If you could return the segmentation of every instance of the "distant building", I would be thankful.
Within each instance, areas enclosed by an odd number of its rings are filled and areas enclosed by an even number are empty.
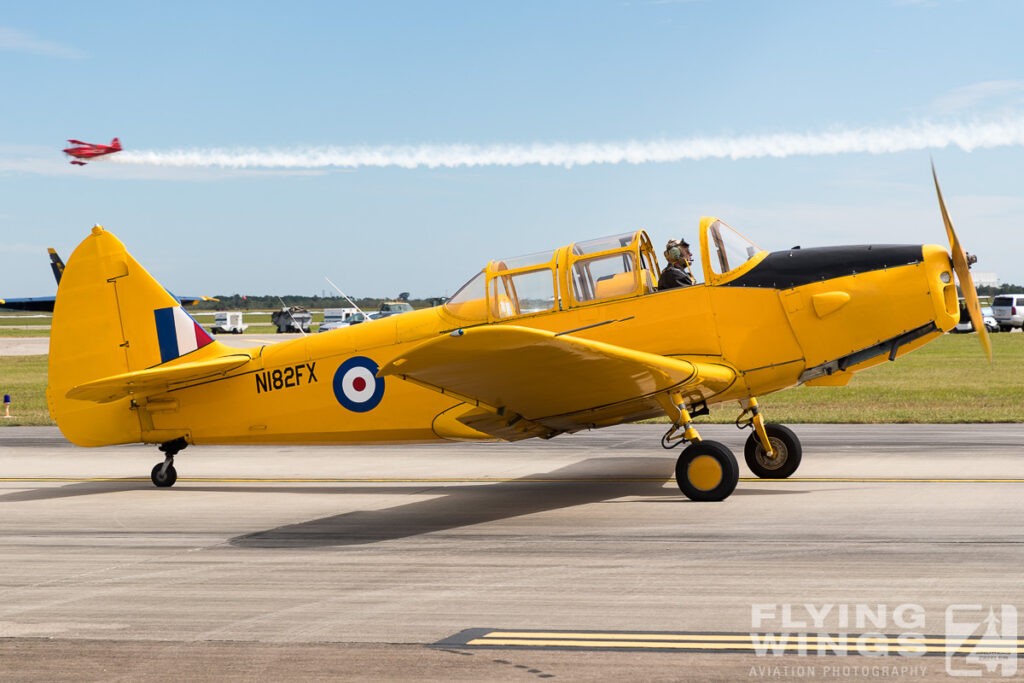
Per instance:
[[[971,271],[972,278],[976,287],[982,287],[984,286],[996,288],[1000,286],[997,272],[975,271]]]

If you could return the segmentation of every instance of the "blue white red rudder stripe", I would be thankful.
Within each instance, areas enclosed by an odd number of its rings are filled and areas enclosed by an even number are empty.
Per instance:
[[[181,306],[158,309],[154,310],[155,319],[162,364],[196,350],[212,342],[212,338]]]

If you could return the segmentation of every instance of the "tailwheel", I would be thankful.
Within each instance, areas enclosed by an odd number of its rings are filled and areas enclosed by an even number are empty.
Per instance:
[[[802,449],[799,439],[793,431],[781,424],[765,423],[764,428],[773,451],[772,456],[767,453],[756,431],[752,432],[745,443],[744,452],[746,464],[755,475],[761,478],[774,479],[788,478],[796,471],[801,461]]]
[[[175,455],[188,446],[187,440],[183,437],[179,437],[173,440],[165,442],[159,446],[158,450],[164,453],[165,457],[164,461],[154,466],[151,472],[151,478],[155,486],[160,487],[169,487],[173,486],[177,478],[177,474],[173,464]]]
[[[738,464],[732,452],[723,444],[713,441],[701,441],[692,444],[683,450],[676,464],[676,480],[681,491],[690,499],[696,501],[721,501],[728,497],[735,489],[739,476]]]

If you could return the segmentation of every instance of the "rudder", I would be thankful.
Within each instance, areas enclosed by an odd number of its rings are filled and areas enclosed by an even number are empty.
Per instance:
[[[119,400],[103,403],[67,398],[68,392],[78,386],[103,378],[154,367],[188,354],[190,361],[217,357],[225,352],[225,348],[214,340],[182,309],[177,301],[129,254],[119,239],[97,225],[69,258],[58,289],[51,330],[47,396],[50,412],[64,435],[76,445],[95,446],[142,441],[142,429],[134,403],[137,396],[127,396]]]

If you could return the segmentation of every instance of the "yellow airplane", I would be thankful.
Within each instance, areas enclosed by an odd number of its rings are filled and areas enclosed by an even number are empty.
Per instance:
[[[687,443],[676,464],[677,485],[689,499],[720,501],[732,493],[740,475],[735,457],[723,443],[702,440],[691,420],[714,404],[738,402],[738,424],[753,428],[744,448],[747,465],[760,477],[781,478],[793,474],[801,459],[801,444],[790,428],[764,422],[756,397],[798,384],[845,385],[855,372],[907,354],[954,327],[960,317],[954,270],[981,338],[991,355],[965,256],[938,195],[953,255],[937,245],[845,246],[766,252],[716,218],[700,219],[700,247],[704,284],[658,292],[654,288],[660,264],[644,231],[574,243],[556,250],[490,262],[443,305],[289,341],[241,350],[214,341],[104,227],[96,226],[70,257],[58,291],[50,341],[48,405],[64,436],[80,447],[140,442],[157,444],[166,457],[151,470],[154,485],[171,487],[177,478],[173,457],[187,445],[389,443],[543,438],[665,415],[673,422],[661,441],[668,448]]]

